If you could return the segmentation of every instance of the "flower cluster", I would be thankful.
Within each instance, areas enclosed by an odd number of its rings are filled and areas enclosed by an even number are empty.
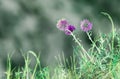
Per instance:
[[[76,28],[76,27],[68,23],[69,22],[65,19],[62,19],[58,21],[57,26],[58,29],[65,32],[66,35],[71,35],[71,34]]]
[[[63,32],[67,35],[71,35],[71,34],[75,29],[76,31],[76,27],[70,24],[69,23],[66,19],[60,19],[57,24],[57,28],[62,31],[65,31]],[[86,19],[80,22],[80,29],[85,32],[87,32],[92,29],[92,23],[88,20]]]

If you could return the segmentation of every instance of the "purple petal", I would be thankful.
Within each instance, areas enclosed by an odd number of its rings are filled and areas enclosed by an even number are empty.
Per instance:
[[[75,26],[71,25],[67,25],[69,26],[66,26],[64,31],[66,35],[71,35],[71,31],[72,32],[76,29]]]
[[[69,25],[66,19],[62,19],[60,20],[59,20],[57,24],[57,28],[62,31],[64,31],[66,26]]]
[[[86,20],[81,21],[80,27],[81,25],[81,31],[82,29],[85,33],[86,32],[92,29],[92,24],[89,20],[85,19]]]

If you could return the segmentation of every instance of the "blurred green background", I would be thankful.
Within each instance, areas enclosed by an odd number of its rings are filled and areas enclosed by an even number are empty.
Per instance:
[[[120,0],[0,0],[0,74],[5,68],[7,59],[7,55],[13,53],[12,60],[12,65],[13,67],[18,66],[24,66],[23,58],[21,54],[22,53],[26,53],[30,50],[34,51],[36,54],[40,53],[41,57],[41,61],[43,66],[54,63],[54,56],[57,56],[59,53],[64,52],[65,56],[68,57],[72,55],[74,43],[71,36],[67,36],[62,32],[57,29],[56,26],[57,21],[62,18],[66,18],[71,24],[75,25],[79,29],[80,25],[80,21],[84,19],[88,19],[93,23],[93,27],[92,31],[93,37],[97,35],[97,33],[101,32],[102,33],[109,33],[111,30],[111,24],[108,19],[104,16],[99,13],[103,11],[109,13],[112,17],[114,21],[116,27],[114,28],[118,29],[120,24]],[[87,49],[90,47],[90,43],[85,33],[81,32],[82,31],[77,30],[78,37],[80,37],[85,48]]]

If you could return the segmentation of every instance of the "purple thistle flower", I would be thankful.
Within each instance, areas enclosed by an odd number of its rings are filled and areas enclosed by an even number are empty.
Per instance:
[[[72,32],[76,29],[75,26],[71,25],[67,25],[69,26],[66,26],[64,31],[66,35],[71,35],[71,31]]]
[[[66,19],[60,19],[57,24],[57,28],[62,31],[64,31],[66,26],[69,25]]]
[[[80,27],[81,25],[81,30],[84,30],[82,31],[87,32],[92,29],[92,24],[89,20],[85,19],[86,20],[81,21]]]

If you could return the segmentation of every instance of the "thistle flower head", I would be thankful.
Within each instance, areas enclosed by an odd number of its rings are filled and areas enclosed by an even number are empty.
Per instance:
[[[72,32],[76,29],[75,26],[71,25],[67,25],[69,26],[66,26],[64,31],[66,35],[71,35],[71,31]]]
[[[57,24],[57,28],[62,31],[64,31],[66,26],[69,25],[66,19],[60,19]]]
[[[81,31],[82,29],[85,33],[86,32],[92,29],[92,24],[89,20],[85,19],[86,20],[81,21],[80,27],[81,25]]]

